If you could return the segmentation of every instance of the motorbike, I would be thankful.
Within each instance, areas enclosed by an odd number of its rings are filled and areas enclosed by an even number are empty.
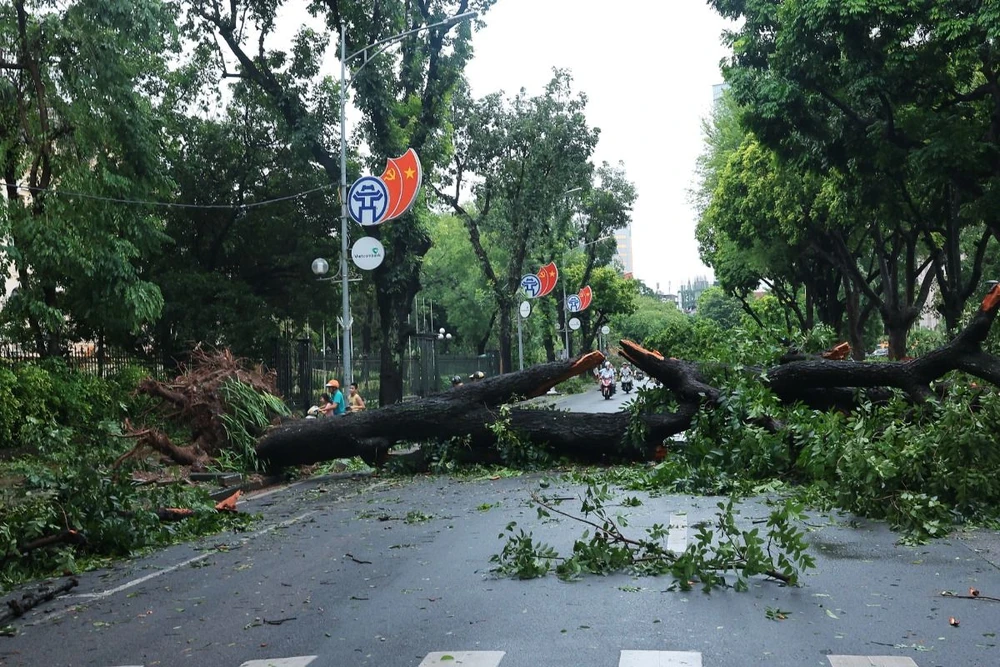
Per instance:
[[[630,393],[633,387],[633,382],[631,378],[625,379],[623,378],[621,382],[622,388],[626,394]]]
[[[641,371],[636,371],[635,375],[636,381],[641,382],[645,379],[645,374]]]
[[[602,378],[600,381],[601,388],[601,392],[605,399],[608,400],[610,399],[613,392],[613,384],[610,378]]]

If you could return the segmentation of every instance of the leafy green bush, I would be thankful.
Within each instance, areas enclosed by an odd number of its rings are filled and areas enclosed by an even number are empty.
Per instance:
[[[139,369],[126,369],[108,380],[69,368],[59,360],[35,364],[20,364],[0,369],[0,439],[18,450],[18,457],[0,461],[0,589],[30,578],[71,570],[108,558],[126,556],[138,550],[242,523],[247,519],[219,514],[205,491],[182,485],[136,487],[130,469],[111,470],[110,464],[133,445],[130,440],[119,437],[121,420],[143,406],[144,399],[134,394],[137,383],[147,374]],[[35,540],[58,535],[68,530],[75,530],[84,543],[30,548]],[[166,507],[184,507],[196,510],[192,517],[177,523],[160,522],[155,510]]]
[[[15,394],[17,387],[17,376],[13,371],[7,368],[0,367],[0,448],[12,448],[18,446],[17,435],[21,421],[21,405]]]

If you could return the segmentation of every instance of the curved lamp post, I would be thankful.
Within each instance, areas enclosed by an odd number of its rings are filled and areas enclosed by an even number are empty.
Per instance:
[[[351,316],[347,266],[348,244],[347,174],[346,167],[346,88],[354,82],[356,76],[368,62],[405,37],[436,27],[450,26],[476,17],[478,13],[473,11],[457,15],[442,21],[400,33],[373,43],[351,54],[346,54],[345,24],[340,24],[340,68],[341,72],[339,91],[340,117],[340,188],[341,210],[341,251],[340,272],[342,284],[343,354],[345,387],[353,381],[350,337],[353,322]],[[347,71],[348,63],[359,57],[363,58],[361,63],[348,80]]]

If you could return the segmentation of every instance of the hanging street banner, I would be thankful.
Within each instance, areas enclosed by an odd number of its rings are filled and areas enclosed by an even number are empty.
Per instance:
[[[542,267],[537,274],[527,274],[523,276],[520,283],[520,287],[529,298],[538,298],[543,297],[552,292],[558,281],[558,271],[554,262]]]
[[[541,282],[541,291],[538,296],[543,297],[552,292],[557,284],[559,275],[558,270],[554,262],[550,262],[539,270],[538,277]]]
[[[422,168],[415,151],[411,148],[400,157],[388,159],[386,167],[381,177],[365,176],[355,181],[348,191],[347,200],[347,208],[352,219],[364,226],[376,225],[400,217],[409,211],[415,202],[422,183]]]
[[[591,303],[593,294],[590,286],[586,286],[576,295],[571,295],[566,298],[565,306],[568,312],[574,313],[581,312],[587,309]]]

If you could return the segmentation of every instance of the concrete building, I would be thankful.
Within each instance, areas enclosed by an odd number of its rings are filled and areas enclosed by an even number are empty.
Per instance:
[[[713,103],[718,103],[722,98],[725,92],[730,86],[726,83],[722,83],[720,84],[716,84],[712,86]]]
[[[623,273],[628,274],[633,274],[633,255],[631,225],[629,225],[624,228],[616,231],[614,234],[617,246],[616,251],[616,260],[620,263]]]

